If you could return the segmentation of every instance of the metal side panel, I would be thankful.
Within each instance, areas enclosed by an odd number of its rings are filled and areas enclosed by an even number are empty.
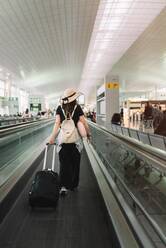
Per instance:
[[[100,189],[107,208],[108,213],[113,224],[120,243],[121,247],[126,248],[136,248],[141,246],[142,247],[151,248],[155,247],[151,241],[147,236],[139,223],[136,219],[135,215],[132,212],[124,200],[120,192],[110,176],[105,168],[98,155],[95,151],[93,147],[84,140],[84,145],[91,164],[93,170],[95,175]],[[123,209],[125,209],[126,214],[130,220],[130,221],[134,226],[137,233],[142,244],[138,244],[138,242],[134,236],[134,235],[125,218],[121,211],[116,198],[119,198],[118,199],[119,202]],[[115,199],[115,195],[113,194],[117,194]]]

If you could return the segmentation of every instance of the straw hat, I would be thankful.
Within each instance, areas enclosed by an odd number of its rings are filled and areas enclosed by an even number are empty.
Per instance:
[[[72,102],[78,98],[82,93],[80,92],[76,92],[76,90],[72,88],[69,88],[65,90],[63,95],[61,99],[61,101],[65,104]]]

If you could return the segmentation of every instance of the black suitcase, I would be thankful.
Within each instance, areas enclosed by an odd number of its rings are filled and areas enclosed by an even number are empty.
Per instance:
[[[55,147],[56,149],[55,143],[53,149],[52,169],[46,169],[47,153],[49,144],[46,144],[45,153],[44,159],[43,170],[37,172],[33,181],[31,188],[29,192],[29,202],[31,207],[56,207],[59,197],[59,178],[58,173],[54,172],[55,156]]]

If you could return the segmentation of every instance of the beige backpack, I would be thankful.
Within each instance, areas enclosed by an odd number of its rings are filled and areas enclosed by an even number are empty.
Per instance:
[[[65,117],[65,120],[62,122],[60,130],[58,137],[58,142],[59,144],[68,143],[75,143],[79,140],[79,136],[78,131],[72,118],[73,118],[74,113],[77,106],[76,104],[74,108],[74,109],[70,117],[71,118],[67,118],[67,117],[62,107],[62,110]]]

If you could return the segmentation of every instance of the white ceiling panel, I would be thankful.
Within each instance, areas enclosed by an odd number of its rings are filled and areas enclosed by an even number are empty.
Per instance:
[[[166,7],[160,14],[149,26],[142,34],[139,38],[130,48],[112,69],[111,73],[119,75],[121,83],[121,90],[126,92],[141,91],[148,91],[165,87],[166,85]]]
[[[112,68],[121,58],[133,44],[141,35],[155,19],[166,6],[166,0],[108,0],[101,0],[100,3],[95,23],[91,39],[81,80],[80,87],[84,91],[89,95],[89,92],[96,87],[97,81],[103,83],[105,75],[109,73]],[[157,49],[163,49],[163,47],[157,46]],[[122,73],[119,69],[116,73]],[[143,49],[142,54],[145,53]],[[157,28],[161,28],[159,26]]]
[[[98,7],[99,0],[4,0],[0,0],[0,65],[7,68],[18,77],[22,77],[20,71],[24,71],[25,77],[19,83],[21,86],[30,89],[36,89],[36,91],[43,92],[47,95],[51,94],[55,91],[63,91],[66,87],[77,86],[79,83],[84,62],[88,48],[91,35]]]
[[[88,95],[95,95],[94,87],[102,81],[105,74],[112,70],[112,73],[118,74],[123,82],[123,90],[140,89],[145,83],[147,87],[153,87],[154,83],[161,84],[165,81],[166,55],[166,10],[164,9],[166,5],[166,0],[0,0],[0,65],[6,68],[14,74],[18,80],[18,85],[26,88],[31,91],[37,91],[46,95],[51,98],[58,95],[67,87],[78,87]]]

